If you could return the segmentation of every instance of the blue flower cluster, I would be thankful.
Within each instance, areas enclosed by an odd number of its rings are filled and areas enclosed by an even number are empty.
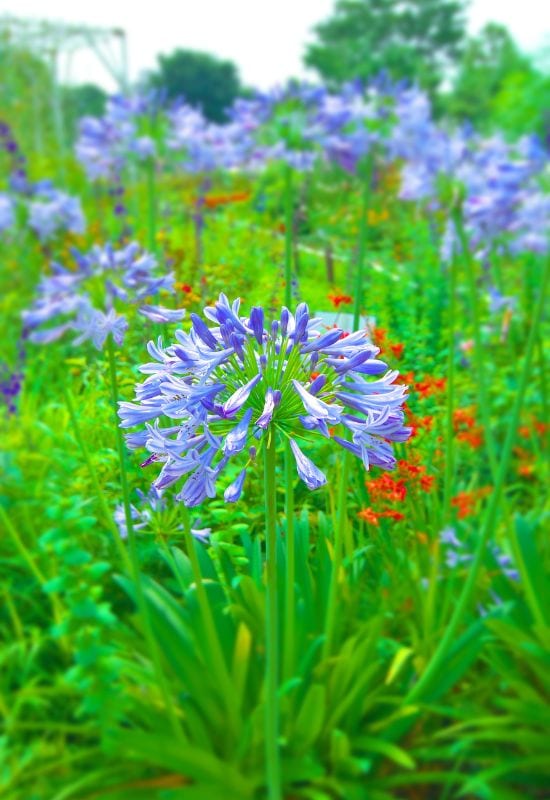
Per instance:
[[[337,328],[320,331],[320,321],[310,317],[307,305],[301,302],[294,315],[285,307],[278,318],[267,324],[263,308],[253,307],[248,318],[239,315],[240,300],[230,303],[223,293],[213,307],[203,310],[209,326],[199,315],[191,314],[191,331],[176,330],[176,342],[164,348],[161,339],[147,346],[153,361],[142,365],[139,370],[148,377],[136,387],[135,402],[120,402],[121,428],[145,427],[126,436],[129,448],[146,448],[150,455],[143,465],[160,462],[163,468],[153,485],[160,490],[186,478],[176,498],[191,507],[216,494],[216,482],[228,464],[237,460],[243,465],[236,479],[225,491],[224,500],[232,503],[240,498],[248,470],[269,438],[276,434],[289,441],[299,476],[311,490],[327,482],[324,474],[301,449],[296,439],[309,439],[313,433],[332,440],[361,459],[367,470],[372,464],[390,470],[396,465],[391,442],[404,442],[412,431],[404,425],[403,405],[408,387],[394,383],[399,374],[377,358],[379,351],[361,330],[349,335]]]
[[[148,95],[132,97],[115,96],[109,99],[105,115],[100,118],[85,116],[79,122],[79,134],[75,147],[76,156],[84,168],[89,179],[93,181],[103,179],[119,181],[128,159],[133,158],[138,161],[143,161],[155,155],[156,149],[154,141],[148,136],[140,135],[140,118],[148,113],[151,99]]]
[[[59,232],[66,231],[77,234],[83,233],[87,227],[81,204],[80,199],[72,196],[55,188],[48,182],[43,182],[43,185],[37,185],[34,191],[33,200],[28,203],[28,222],[29,226],[43,242],[50,240]]]
[[[158,274],[155,256],[141,250],[138,244],[132,243],[119,250],[115,250],[109,245],[103,247],[95,246],[87,255],[72,251],[76,261],[76,270],[69,270],[56,262],[51,265],[53,275],[42,278],[38,288],[38,296],[31,308],[22,314],[25,327],[31,331],[29,339],[34,342],[47,343],[58,339],[67,331],[78,332],[74,345],[90,339],[98,349],[102,348],[109,334],[113,336],[116,343],[121,345],[128,325],[125,317],[116,312],[116,303],[124,308],[135,304],[141,314],[156,322],[176,322],[183,318],[186,311],[148,305],[146,299],[163,291],[174,293],[174,273]]]

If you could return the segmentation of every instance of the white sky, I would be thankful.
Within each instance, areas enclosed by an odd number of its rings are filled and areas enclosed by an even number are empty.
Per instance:
[[[83,3],[72,0],[0,0],[0,14],[85,24],[100,27],[118,27],[126,30],[128,44],[130,79],[135,79],[142,71],[155,67],[157,53],[168,53],[177,47],[203,50],[232,60],[238,65],[243,83],[267,88],[293,75],[307,77],[301,64],[302,55],[313,26],[330,14],[334,0],[152,0],[94,0]],[[509,28],[519,45],[526,51],[534,51],[550,43],[550,0],[470,0],[470,31],[476,32],[488,21],[501,22]],[[89,52],[79,52],[73,56],[69,66],[63,61],[60,78],[77,82],[93,81],[111,90],[115,86],[105,70]]]

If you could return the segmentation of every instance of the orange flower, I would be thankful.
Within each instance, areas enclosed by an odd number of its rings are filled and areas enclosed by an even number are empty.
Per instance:
[[[528,478],[533,476],[535,473],[535,465],[532,463],[524,463],[519,465],[518,469],[518,473],[520,476]]]
[[[381,516],[393,519],[395,521],[401,521],[406,518],[403,513],[391,509],[390,509],[380,512],[380,517]]]
[[[491,487],[483,487],[471,492],[461,492],[451,499],[451,505],[457,509],[457,515],[459,519],[464,518],[473,514],[475,510],[475,506],[478,500],[484,497],[491,492]]]
[[[374,344],[379,347],[383,346],[385,342],[387,331],[386,329],[375,327],[373,327],[371,331],[371,337]]]
[[[406,499],[407,489],[404,481],[395,479],[386,473],[383,473],[380,477],[366,481],[366,485],[370,496],[372,500],[385,500],[391,502],[402,502]]]
[[[405,345],[402,343],[398,343],[396,344],[392,344],[391,343],[390,348],[393,354],[397,359],[401,359],[401,358],[403,354]]]
[[[342,294],[329,294],[328,298],[332,303],[335,308],[339,308],[340,305],[348,305],[352,303],[353,299],[351,296]]]
[[[550,427],[550,424],[536,420],[535,419],[534,424],[535,429],[540,436],[545,436],[546,432]]]
[[[378,527],[379,525],[379,516],[370,506],[358,512],[357,517],[365,521],[369,524]]]
[[[250,196],[250,192],[238,192],[238,193],[215,195],[207,195],[204,199],[204,203],[207,208],[215,208],[219,206],[237,202],[242,202],[248,200]]]
[[[420,479],[419,484],[422,491],[428,493],[432,490],[435,480],[435,476],[423,475]]]
[[[436,378],[428,375],[425,379],[414,384],[415,391],[424,399],[438,392],[446,390],[446,378]]]
[[[459,441],[463,441],[469,444],[472,448],[477,449],[482,446],[484,442],[483,431],[482,427],[477,427],[470,430],[465,431],[461,431],[457,433],[457,438]]]
[[[453,413],[453,427],[459,441],[463,441],[467,443],[472,447],[477,449],[482,446],[484,440],[482,427],[477,425],[474,415],[476,407],[468,407],[461,409],[456,409]]]

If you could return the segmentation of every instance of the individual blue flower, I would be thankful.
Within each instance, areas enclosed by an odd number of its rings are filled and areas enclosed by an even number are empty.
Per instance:
[[[312,319],[306,304],[300,304],[294,314],[283,307],[278,320],[266,321],[264,311],[255,307],[248,318],[240,314],[240,300],[231,303],[222,293],[215,305],[204,309],[205,320],[192,314],[190,331],[176,330],[175,342],[165,347],[161,339],[147,346],[152,360],[139,367],[146,379],[136,386],[135,402],[118,404],[122,428],[132,428],[145,425],[148,435],[132,431],[127,442],[133,448],[144,446],[150,455],[145,464],[161,463],[162,469],[154,484],[160,489],[185,479],[177,498],[191,507],[216,494],[217,482],[229,463],[240,465],[238,477],[227,491],[226,499],[232,502],[238,499],[259,451],[273,435],[289,441],[299,476],[311,490],[324,485],[325,476],[302,449],[301,440],[307,444],[315,433],[337,443],[361,458],[366,469],[372,464],[391,470],[395,465],[391,442],[404,442],[412,432],[404,423],[403,405],[408,389],[395,383],[398,374],[377,358],[380,350],[369,341],[365,330],[346,335],[342,330],[322,330],[320,320]]]
[[[246,476],[246,469],[243,469],[239,474],[233,483],[230,484],[226,489],[224,493],[224,498],[225,502],[237,502],[241,496]]]
[[[88,307],[82,309],[72,328],[80,333],[72,344],[77,345],[89,339],[90,339],[98,350],[102,349],[108,336],[111,335],[118,346],[122,345],[125,332],[128,327],[128,323],[124,316],[119,315],[111,308],[107,313]]]
[[[139,308],[139,313],[156,323],[172,323],[181,321],[185,315],[185,309],[169,309],[161,306],[143,305]]]

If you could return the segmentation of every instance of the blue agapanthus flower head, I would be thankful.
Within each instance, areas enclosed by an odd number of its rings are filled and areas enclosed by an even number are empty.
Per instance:
[[[176,341],[165,348],[161,339],[147,345],[152,361],[141,366],[140,371],[148,377],[136,387],[135,402],[120,402],[121,428],[139,428],[126,436],[129,448],[145,448],[150,454],[143,466],[158,462],[163,466],[154,484],[158,490],[184,480],[176,498],[191,507],[216,494],[218,480],[229,463],[239,466],[238,478],[225,489],[225,501],[238,501],[246,481],[246,476],[270,436],[289,440],[299,476],[311,490],[325,484],[326,477],[303,450],[315,435],[334,441],[360,458],[367,470],[372,464],[391,470],[395,465],[391,442],[408,440],[411,430],[404,425],[403,405],[408,388],[394,383],[399,374],[377,358],[379,351],[362,330],[348,335],[338,328],[321,329],[320,321],[311,318],[306,303],[299,304],[294,314],[284,307],[277,319],[267,320],[263,307],[252,308],[248,317],[240,316],[240,300],[230,303],[223,293],[215,305],[204,309],[204,318],[192,313],[190,331],[176,330]]]
[[[89,179],[93,181],[101,179],[117,180],[129,160],[145,161],[156,156],[156,147],[154,141],[148,136],[140,135],[140,117],[147,114],[150,107],[150,99],[142,94],[134,97],[114,96],[109,98],[105,114],[100,118],[85,116],[79,120],[78,138],[75,145],[76,156],[84,168]]]
[[[41,241],[48,241],[60,232],[65,231],[77,234],[83,233],[86,228],[86,222],[79,198],[58,190],[47,183],[42,186],[35,187],[32,201],[28,203],[28,225],[37,235]]]
[[[116,344],[121,344],[128,325],[124,315],[130,306],[136,306],[140,314],[156,322],[176,322],[183,318],[185,310],[169,309],[159,305],[149,305],[146,301],[162,292],[174,293],[174,274],[161,271],[154,256],[142,250],[136,242],[117,251],[112,246],[96,247],[86,254],[73,251],[76,267],[71,270],[55,262],[51,266],[52,274],[42,278],[38,286],[38,295],[32,307],[22,313],[23,322],[30,333],[31,342],[46,343],[59,339],[67,331],[77,332],[76,345],[90,338],[98,349],[102,348],[108,335],[112,334]]]

